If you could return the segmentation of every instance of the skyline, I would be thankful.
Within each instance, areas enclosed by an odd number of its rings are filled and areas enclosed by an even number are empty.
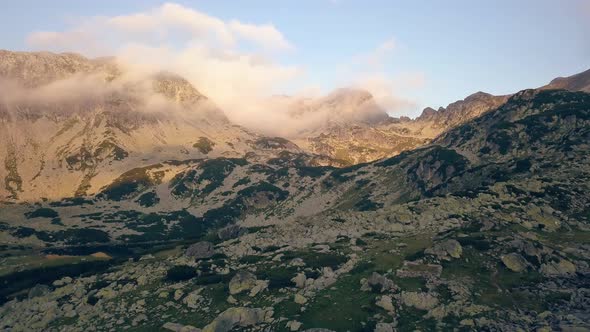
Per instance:
[[[178,1],[170,4],[157,1],[127,1],[123,5],[111,0],[89,5],[63,0],[52,4],[32,1],[8,5],[0,16],[4,23],[16,29],[3,29],[4,48],[12,50],[75,51],[87,56],[118,55],[149,67],[162,67],[187,77],[202,91],[227,108],[241,107],[245,102],[269,94],[323,94],[340,87],[357,86],[369,90],[392,116],[408,115],[415,118],[426,107],[438,108],[478,91],[500,95],[540,86],[559,76],[568,76],[588,69],[590,30],[588,1],[574,0],[559,4],[551,1],[501,1],[473,4],[466,1],[453,1],[451,5],[428,1],[411,4],[398,2],[374,1],[364,5],[357,1],[337,0],[289,2],[250,1],[248,6],[233,4],[227,1]]]

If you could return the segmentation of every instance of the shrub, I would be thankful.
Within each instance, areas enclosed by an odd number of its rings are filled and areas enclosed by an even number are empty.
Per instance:
[[[57,211],[54,210],[49,208],[40,208],[30,212],[26,213],[25,215],[28,219],[41,217],[48,218],[55,218],[59,216]]]
[[[195,268],[185,265],[179,265],[173,267],[168,270],[166,275],[166,279],[170,281],[181,281],[190,279],[196,276],[196,272]]]

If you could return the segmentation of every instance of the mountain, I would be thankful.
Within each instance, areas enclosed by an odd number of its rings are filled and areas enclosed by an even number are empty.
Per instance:
[[[90,60],[76,54],[26,53],[2,51],[0,55],[0,70],[2,91],[0,95],[0,158],[4,166],[0,170],[0,200],[25,200],[34,201],[44,198],[53,199],[94,194],[125,172],[142,165],[149,165],[169,160],[181,160],[217,157],[242,157],[248,153],[249,158],[268,158],[282,151],[304,152],[292,143],[256,134],[230,122],[223,112],[182,77],[169,73],[128,73],[113,59]],[[316,162],[331,164],[329,158],[309,156]],[[273,145],[268,142],[280,142]]]
[[[482,92],[478,92],[469,96],[464,99],[450,104],[445,108],[441,108],[437,111],[431,108],[426,108],[420,116],[415,121],[429,130],[433,130],[439,129],[438,134],[445,130],[456,126],[466,122],[502,105],[508,100],[509,96],[495,96]]]
[[[289,137],[301,147],[311,152],[328,156],[349,164],[363,163],[397,155],[402,152],[424,145],[444,131],[461,124],[501,105],[507,100],[509,96],[495,96],[481,92],[476,93],[437,111],[431,108],[425,109],[420,117],[413,120],[406,118],[393,118],[377,105],[372,95],[365,91],[342,89],[322,98],[299,100],[291,105],[291,114],[298,117],[311,114],[324,114],[325,121],[317,126]]]
[[[560,77],[553,80],[547,85],[541,88],[544,89],[563,89],[573,91],[579,91],[590,92],[590,70],[567,77]]]
[[[330,329],[395,328],[402,330],[468,329],[487,330],[579,329],[588,327],[589,234],[590,178],[590,93],[555,90],[525,90],[512,95],[503,105],[442,134],[426,146],[382,160],[346,168],[312,167],[288,153],[261,163],[235,158],[162,162],[125,173],[96,195],[77,199],[7,205],[0,210],[2,240],[13,254],[34,261],[27,247],[39,248],[52,257],[79,257],[88,261],[75,270],[57,267],[44,274],[14,271],[20,265],[8,261],[4,268],[13,272],[0,280],[8,285],[1,295],[7,296],[37,282],[51,286],[34,286],[27,299],[15,299],[2,306],[3,327],[17,327],[82,330],[90,326],[124,325],[173,329],[201,327],[205,330],[240,328],[283,330],[295,326]],[[203,241],[181,250],[182,241]],[[334,319],[336,311],[350,320]],[[50,307],[54,315],[41,315]],[[84,270],[87,276],[75,277]]]
[[[4,161],[5,200],[0,203],[0,322],[2,330],[29,331],[136,330],[209,331],[282,331],[297,330],[360,331],[475,330],[589,330],[590,230],[590,94],[583,91],[532,89],[501,97],[478,93],[438,111],[427,110],[417,120],[384,118],[368,93],[347,90],[303,104],[315,106],[291,114],[302,118],[318,114],[329,117],[299,139],[321,138],[329,148],[337,145],[398,144],[400,136],[426,139],[402,150],[390,147],[391,156],[347,166],[335,168],[331,153],[316,153],[295,139],[257,135],[228,121],[220,110],[182,78],[168,73],[127,74],[121,68],[104,70],[104,60],[80,60],[79,56],[11,53],[9,59],[22,57],[2,82],[1,155]],[[51,59],[63,69],[49,69],[36,57]],[[390,141],[371,143],[381,137],[391,137]],[[360,160],[360,154],[349,157],[348,161]]]

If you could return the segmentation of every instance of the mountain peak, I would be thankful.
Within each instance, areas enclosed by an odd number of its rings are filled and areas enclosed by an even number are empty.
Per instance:
[[[415,120],[419,122],[434,122],[437,127],[448,128],[467,121],[497,107],[506,102],[509,96],[495,96],[484,92],[478,91],[461,100],[449,104],[446,108],[441,107],[436,111],[430,107],[425,108],[421,115]]]
[[[100,58],[95,60],[89,59],[77,53],[55,53],[43,51],[44,52],[16,52],[4,50],[0,50],[0,77],[14,80],[26,87],[36,87],[44,85],[57,80],[64,79],[72,75],[82,73],[103,73],[107,79],[118,75],[118,69],[112,58]]]
[[[192,103],[208,99],[203,95],[186,79],[176,74],[169,72],[159,72],[153,76],[152,86],[155,92],[159,93],[172,100],[182,104],[188,103]]]

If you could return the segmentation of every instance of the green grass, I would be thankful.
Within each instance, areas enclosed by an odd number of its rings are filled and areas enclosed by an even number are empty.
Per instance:
[[[320,291],[316,296],[307,306],[306,311],[301,314],[300,320],[305,328],[325,328],[337,331],[363,331],[363,323],[369,321],[373,315],[381,310],[374,305],[376,295],[369,292],[360,291],[360,281],[364,274],[348,275],[341,278],[331,288]]]

